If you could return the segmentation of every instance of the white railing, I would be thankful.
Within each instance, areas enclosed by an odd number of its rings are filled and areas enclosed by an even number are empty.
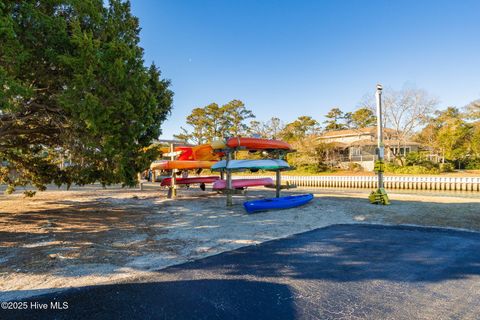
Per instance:
[[[449,177],[441,176],[437,177],[425,176],[385,176],[384,179],[385,188],[392,189],[406,189],[429,190],[475,191],[480,191],[480,177]],[[294,184],[300,187],[325,188],[333,187],[334,188],[377,188],[377,176],[297,176],[282,174],[282,184],[287,183]],[[275,180],[275,176],[266,175],[258,176],[236,176],[233,178],[248,178],[246,177],[264,178],[269,177]]]

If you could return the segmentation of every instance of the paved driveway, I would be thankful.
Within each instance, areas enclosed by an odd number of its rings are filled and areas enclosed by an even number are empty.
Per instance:
[[[0,310],[0,318],[37,319],[275,319],[480,319],[480,233],[411,227],[390,227],[371,225],[338,225],[304,233],[291,237],[244,248],[162,270],[155,276],[132,283],[87,287],[35,298],[28,302],[48,303],[48,310],[30,310],[11,313]],[[51,310],[51,301],[68,302],[68,310]]]

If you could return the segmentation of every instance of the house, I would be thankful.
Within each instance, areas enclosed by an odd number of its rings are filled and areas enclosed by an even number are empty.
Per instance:
[[[329,155],[327,161],[333,165],[345,168],[349,167],[351,163],[357,163],[366,170],[372,171],[374,166],[374,162],[376,158],[377,138],[377,127],[368,127],[364,128],[343,130],[329,131],[318,137],[316,141],[332,145],[332,151]],[[383,130],[385,150],[385,161],[392,161],[399,156],[404,156],[410,152],[418,151],[421,146],[419,143],[412,141],[406,141],[400,138],[395,130],[387,128]]]
[[[159,139],[155,139],[152,144],[157,145],[170,145],[172,144],[176,146],[182,145],[183,146],[194,146],[181,140],[177,140]]]

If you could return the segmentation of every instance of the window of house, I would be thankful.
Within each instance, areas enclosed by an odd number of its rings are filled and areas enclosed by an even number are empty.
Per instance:
[[[361,155],[361,148],[357,148],[354,147],[350,148],[350,152],[352,156],[357,156]]]
[[[402,148],[404,147],[400,148],[400,155],[408,155],[406,154],[410,153],[410,147],[408,147]]]

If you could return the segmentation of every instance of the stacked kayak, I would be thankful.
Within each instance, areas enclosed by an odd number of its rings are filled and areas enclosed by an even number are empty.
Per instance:
[[[206,161],[217,161],[223,156],[223,152],[216,152],[210,144],[204,144],[197,146],[178,146],[174,148],[174,152],[179,153],[177,160],[185,160]],[[170,148],[164,147],[159,149],[162,153],[167,154],[170,152]]]
[[[267,139],[254,138],[242,137],[235,137],[227,140],[226,145],[230,148],[243,148],[249,150],[290,150],[292,149],[290,145],[284,141]]]
[[[198,177],[176,178],[175,181],[177,185],[201,184],[208,184],[213,183],[221,178],[217,176],[198,176]],[[171,185],[172,178],[168,177],[161,180],[161,186],[167,186]]]
[[[210,169],[212,165],[216,163],[225,154],[220,150],[214,150],[211,144],[204,144],[196,146],[173,146],[173,144],[168,147],[163,147],[159,148],[164,158],[169,160],[161,160],[151,163],[150,168],[153,172],[154,178],[157,171],[171,171],[171,176],[166,178],[162,179],[160,185],[169,187],[169,197],[174,197],[176,193],[175,188],[176,185],[184,185],[199,184],[201,190],[205,191],[205,185],[213,183],[221,177],[215,176],[202,176],[188,177],[188,170],[196,170],[198,175],[202,169]],[[177,171],[183,171],[182,177],[176,177]]]
[[[175,158],[178,160],[193,160],[192,149],[192,147],[184,146],[178,146],[173,149],[177,157]],[[159,149],[165,157],[165,155],[170,155],[170,148],[168,147],[163,147]]]
[[[271,139],[267,139],[244,137],[234,137],[223,141],[220,140],[212,141],[211,145],[214,150],[228,153],[230,155],[237,151],[243,150],[255,152],[260,151],[272,152],[277,151],[284,155],[292,150],[291,146],[287,143],[283,141]],[[286,161],[279,159],[269,159],[255,160],[223,160],[219,161],[211,167],[211,171],[219,171],[223,173],[227,173],[227,178],[229,173],[249,170],[255,172],[259,170],[272,171],[276,171],[278,176],[279,172],[290,169],[290,167]],[[272,178],[261,178],[253,179],[249,179],[237,179],[231,181],[231,189],[244,189],[250,187],[260,186],[272,188],[276,186]],[[219,191],[228,189],[227,180],[219,180],[214,182],[213,186],[213,190]],[[227,193],[227,205],[231,204],[231,193]]]
[[[213,183],[213,190],[221,191],[227,194],[227,205],[231,205],[232,194],[236,193],[228,189],[227,181],[215,176],[174,178],[175,170],[182,171],[201,169],[208,169],[219,172],[227,174],[227,178],[231,179],[231,173],[249,170],[253,172],[260,170],[273,171],[277,173],[277,180],[280,184],[280,171],[291,169],[286,161],[279,159],[245,160],[220,160],[223,156],[227,155],[226,159],[232,159],[236,152],[245,150],[254,152],[263,151],[262,154],[276,155],[274,157],[282,158],[289,152],[293,151],[291,146],[287,143],[279,140],[242,137],[235,137],[225,140],[215,140],[210,143],[197,146],[180,146],[160,149],[164,157],[170,157],[169,160],[156,161],[150,165],[151,170],[159,170],[172,171],[172,177],[162,179],[161,186],[171,186],[173,191],[172,181],[179,185],[199,184],[203,191],[206,183]],[[258,186],[271,187],[276,187],[278,196],[279,188],[271,178],[237,179],[231,181],[231,189],[241,189]]]
[[[274,181],[270,178],[262,178],[258,179],[240,179],[232,180],[232,188],[235,189],[241,189],[249,187],[262,186],[270,186],[274,185]],[[227,181],[225,180],[218,180],[213,183],[213,185],[212,189],[216,191],[226,189],[227,185]]]
[[[184,160],[159,160],[161,161],[156,161],[151,164],[150,169],[155,170],[172,170],[176,169],[181,170],[206,169],[210,168],[217,162],[213,161],[206,161]]]
[[[269,198],[260,200],[256,200],[244,202],[244,206],[247,212],[250,213],[275,209],[286,209],[301,206],[307,203],[313,199],[313,194],[305,194],[303,195],[298,195],[290,196],[275,198]]]
[[[211,166],[211,171],[225,171],[229,170],[232,171],[255,170],[271,170],[269,171],[286,170],[290,168],[290,167],[286,161],[282,160],[273,160],[269,159],[267,160],[232,160],[228,161],[222,160],[218,162]]]

